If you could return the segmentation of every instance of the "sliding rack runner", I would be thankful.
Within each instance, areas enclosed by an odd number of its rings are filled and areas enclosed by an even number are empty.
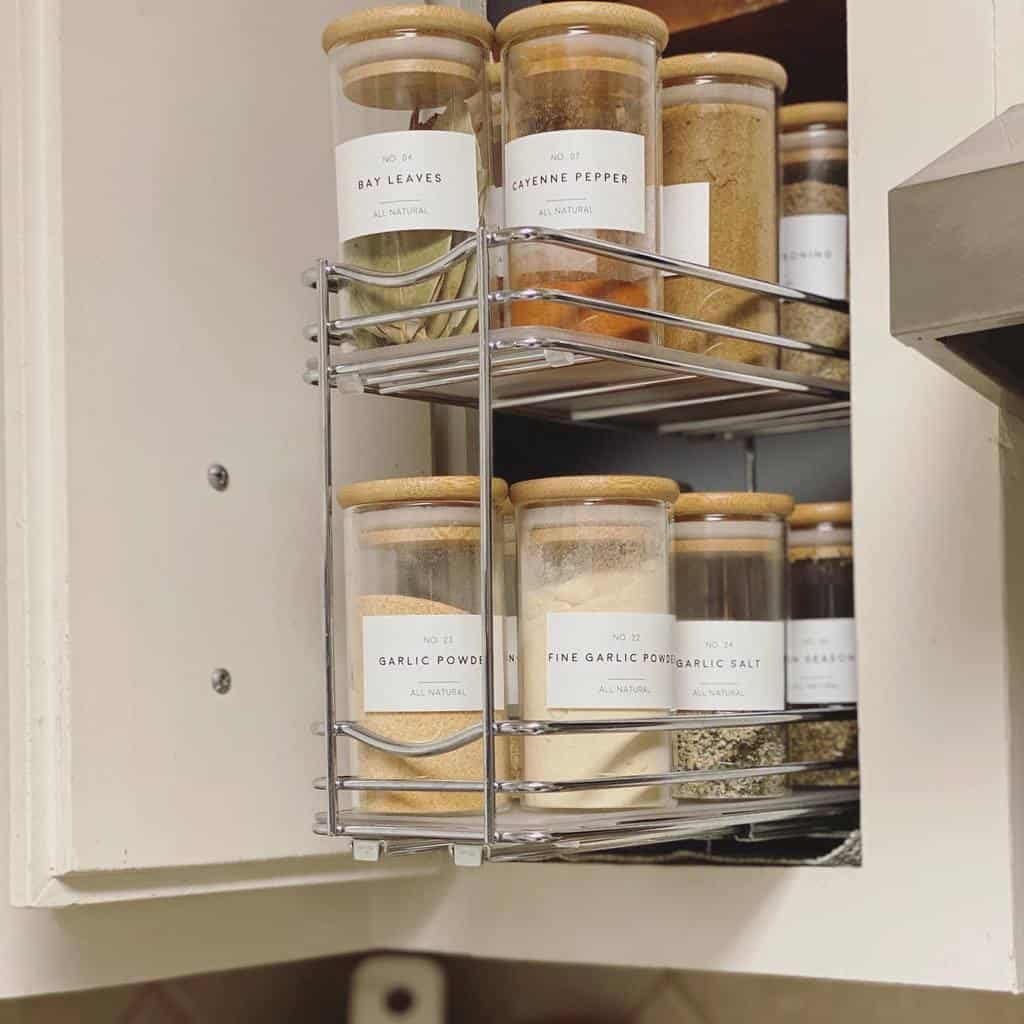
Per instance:
[[[570,423],[676,433],[749,436],[846,425],[850,413],[847,385],[786,372],[734,363],[659,346],[546,327],[491,328],[492,310],[513,302],[554,302],[839,359],[846,354],[801,341],[545,288],[491,291],[368,316],[331,319],[331,297],[352,282],[380,287],[411,285],[475,256],[478,281],[488,281],[491,250],[526,242],[563,247],[650,268],[667,275],[687,275],[781,300],[802,302],[844,312],[847,304],[790,288],[561,231],[527,227],[496,231],[479,230],[436,261],[406,274],[379,274],[321,259],[303,278],[319,295],[319,318],[305,333],[318,343],[319,356],[308,364],[305,379],[321,388],[323,481],[323,630],[325,673],[325,722],[315,728],[325,739],[326,775],[315,784],[326,792],[327,809],[315,818],[316,833],[350,839],[358,859],[450,848],[456,863],[475,865],[485,860],[529,860],[687,839],[733,836],[750,839],[849,828],[858,808],[856,788],[801,791],[787,797],[711,802],[684,801],[662,809],[546,813],[535,809],[498,810],[499,794],[538,794],[723,780],[855,767],[852,761],[811,762],[571,780],[499,780],[494,766],[497,736],[539,737],[743,727],[856,716],[851,706],[809,710],[580,721],[497,721],[494,703],[493,589],[494,540],[490,516],[481,516],[482,715],[480,724],[432,743],[400,744],[338,717],[336,709],[332,400],[333,391],[405,397],[479,408],[481,508],[489,507],[493,475],[492,412],[504,410]],[[362,779],[339,772],[340,739],[413,759],[448,752],[483,739],[482,781]],[[338,794],[385,790],[481,793],[481,815],[425,816],[372,814],[341,808]],[[472,335],[351,352],[352,330],[436,314],[477,309],[479,330]]]

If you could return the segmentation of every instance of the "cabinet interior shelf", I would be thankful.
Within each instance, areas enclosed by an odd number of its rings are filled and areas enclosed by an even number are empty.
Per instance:
[[[481,816],[391,816],[342,811],[337,835],[352,840],[355,858],[375,861],[383,857],[448,849],[457,863],[472,866],[484,861],[529,861],[698,839],[740,838],[751,842],[810,835],[817,832],[846,833],[857,826],[858,789],[857,788],[809,789],[786,796],[753,800],[691,801],[662,809],[572,812],[513,808],[501,812],[496,840],[485,848],[481,841]],[[314,832],[329,836],[325,813],[316,814]]]

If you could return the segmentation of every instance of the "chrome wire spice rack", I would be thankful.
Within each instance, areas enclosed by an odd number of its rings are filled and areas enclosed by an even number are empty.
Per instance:
[[[325,673],[325,721],[314,728],[325,738],[326,774],[314,784],[325,792],[327,807],[313,822],[317,834],[350,839],[357,859],[449,849],[457,864],[538,859],[694,838],[804,834],[850,827],[859,800],[856,788],[811,790],[771,799],[693,802],[649,810],[557,812],[497,808],[499,795],[558,793],[734,779],[856,767],[856,761],[798,762],[750,768],[726,768],[566,780],[500,780],[495,769],[495,741],[500,736],[523,738],[741,727],[856,717],[856,708],[844,706],[777,712],[692,714],[586,721],[498,721],[494,704],[494,542],[491,516],[481,516],[482,715],[480,724],[432,743],[398,743],[336,715],[332,392],[380,394],[479,408],[481,509],[489,507],[493,476],[492,413],[504,410],[575,424],[677,433],[750,436],[846,425],[850,414],[847,385],[648,344],[547,327],[491,328],[492,310],[514,302],[550,302],[836,358],[847,358],[846,353],[797,340],[546,288],[506,289],[360,317],[331,318],[331,296],[351,283],[397,288],[423,281],[475,255],[479,281],[488,281],[491,249],[531,242],[573,249],[674,275],[689,275],[765,296],[847,312],[847,304],[800,290],[561,231],[526,227],[495,231],[480,229],[439,259],[405,274],[380,274],[322,259],[302,279],[318,293],[319,317],[305,332],[318,346],[318,356],[307,364],[305,380],[321,387],[321,449],[323,464],[323,638]],[[483,740],[482,781],[365,779],[339,772],[339,739],[409,758],[437,755]],[[483,813],[469,816],[371,814],[340,807],[339,793],[373,791],[481,793]],[[475,308],[479,329],[471,335],[358,351],[350,343],[354,329]]]

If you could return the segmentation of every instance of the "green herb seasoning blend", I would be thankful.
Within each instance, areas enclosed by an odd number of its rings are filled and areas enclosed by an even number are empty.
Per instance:
[[[491,118],[478,116],[488,100],[485,68],[492,42],[492,28],[483,18],[455,7],[406,5],[359,11],[332,22],[323,33],[323,47],[330,61],[340,253],[343,262],[381,273],[408,272],[442,257],[477,228],[490,178]],[[341,295],[343,316],[368,315],[475,295],[477,266],[472,258],[422,282],[397,288],[350,284]],[[358,348],[423,341],[471,332],[476,326],[476,307],[466,310],[357,329],[348,342]]]

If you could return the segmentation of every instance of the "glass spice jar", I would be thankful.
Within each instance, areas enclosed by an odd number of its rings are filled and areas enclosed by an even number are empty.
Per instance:
[[[472,117],[472,109],[482,110],[487,94],[485,69],[494,34],[484,18],[452,6],[405,5],[358,11],[329,23],[323,34],[323,46],[330,63],[340,255],[341,262],[381,273],[408,272],[443,256],[480,226],[482,201],[490,181],[490,117]],[[343,316],[358,316],[390,312],[443,299],[465,298],[475,294],[477,274],[475,257],[416,284],[400,287],[380,287],[348,282],[340,298]],[[478,312],[474,309],[355,329],[349,344],[362,348],[429,340],[473,331]]]
[[[677,707],[681,712],[780,711],[785,709],[785,518],[794,506],[788,495],[760,493],[686,493],[675,503],[672,550],[678,640]],[[690,729],[674,734],[674,769],[679,770],[773,766],[787,762],[785,725]],[[788,789],[783,775],[679,784],[674,795],[684,799],[728,799],[784,796]]]
[[[487,65],[487,80],[489,100],[491,155],[491,176],[492,184],[487,193],[485,208],[485,222],[488,228],[497,229],[505,227],[504,210],[504,186],[501,118],[503,106],[501,90],[502,66],[497,61]],[[497,290],[505,288],[507,276],[507,246],[495,246],[490,249],[490,263],[492,287]]]
[[[715,52],[682,55],[666,59],[661,65],[663,158],[662,250],[666,255],[775,283],[778,279],[778,184],[776,104],[788,81],[784,67],[766,58],[746,54]],[[692,277],[678,276],[665,279],[665,311],[720,324],[772,334],[779,333],[776,300]],[[665,341],[669,346],[734,361],[768,367],[778,366],[777,350],[768,345],[678,328],[666,328]]]
[[[542,479],[512,485],[512,499],[516,507],[519,562],[519,668],[525,719],[585,720],[664,715],[671,706],[674,656],[668,555],[668,517],[679,488],[672,480],[651,477],[585,476]],[[534,781],[570,781],[594,777],[665,773],[670,763],[668,734],[654,732],[535,736],[524,738],[524,777]],[[660,806],[667,802],[663,786],[642,786],[523,796],[526,806],[550,808],[619,808]]]
[[[506,499],[501,508],[503,567],[502,575],[504,604],[503,631],[505,661],[504,665],[505,685],[509,718],[518,719],[522,718],[518,674],[518,638],[517,549],[514,508],[510,500]],[[522,750],[522,737],[509,737],[509,745],[511,773],[513,778],[521,778]]]
[[[801,708],[834,704],[857,705],[856,646],[853,583],[852,506],[848,501],[796,505],[789,522],[788,552],[789,570],[789,618],[787,634],[787,704]],[[792,723],[789,728],[790,754],[795,761],[851,760],[857,758],[857,724],[855,720]],[[794,785],[856,785],[860,776],[855,768],[801,773],[793,778]]]
[[[780,224],[780,277],[783,284],[836,299],[848,298],[848,171],[847,104],[840,102],[817,102],[784,106],[780,112],[780,151],[782,171],[782,216]],[[849,350],[850,327],[848,314],[794,302],[781,304],[781,334],[839,350]],[[783,350],[781,357],[782,369],[843,381],[849,381],[849,361],[815,354]]]
[[[482,663],[479,478],[470,476],[420,477],[362,482],[340,488],[337,500],[344,507],[345,575],[350,716],[370,730],[400,743],[435,741],[482,722]],[[362,778],[479,781],[484,776],[481,740],[448,753],[425,757],[403,757],[356,743],[356,770]],[[480,811],[483,797],[478,793],[371,791],[356,794],[361,810],[389,813],[440,813]],[[495,705],[501,718],[505,707],[500,619],[495,634]],[[508,744],[499,736],[496,748],[497,777],[509,778]],[[507,484],[495,479],[493,489],[495,523],[494,537],[502,536],[496,510],[507,496]],[[495,612],[500,615],[502,601],[501,560],[496,561]]]
[[[504,68],[504,159],[506,224],[512,227],[534,226],[560,229],[656,252],[659,172],[657,62],[669,36],[665,22],[656,15],[624,3],[556,2],[524,8],[503,19],[496,30]],[[509,247],[509,284],[512,289],[543,288],[640,307],[660,308],[660,278],[655,271],[551,245],[525,243]],[[553,301],[537,300],[512,304],[511,323],[571,329],[639,341],[660,340],[655,324]]]

